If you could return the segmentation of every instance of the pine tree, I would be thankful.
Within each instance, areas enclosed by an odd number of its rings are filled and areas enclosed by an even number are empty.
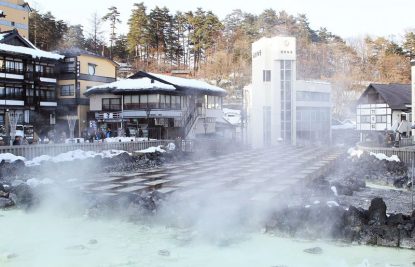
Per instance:
[[[117,24],[121,23],[121,21],[119,18],[120,14],[118,11],[117,7],[113,6],[107,9],[110,11],[101,19],[104,21],[109,21],[110,23],[111,32],[110,35],[110,57],[112,60],[113,56],[112,54],[113,50],[113,45],[116,40],[116,28]]]
[[[62,39],[62,43],[61,43],[60,47],[65,48],[70,48],[74,47],[84,49],[85,47],[85,38],[83,32],[83,26],[78,24],[79,25],[73,25],[69,26],[68,30],[67,30]]]
[[[127,36],[128,44],[128,50],[133,56],[139,60],[147,60],[148,56],[148,41],[149,37],[148,26],[148,18],[146,12],[146,8],[142,2],[138,4],[135,2],[130,18],[128,22],[129,27],[129,31]]]

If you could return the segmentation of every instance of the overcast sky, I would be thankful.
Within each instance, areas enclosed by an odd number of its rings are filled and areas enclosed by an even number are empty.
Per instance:
[[[312,28],[326,27],[330,31],[344,38],[359,37],[369,34],[375,36],[383,36],[399,40],[406,31],[415,29],[415,0],[298,0],[256,0],[250,1],[242,0],[143,0],[149,11],[157,5],[161,7],[166,6],[171,12],[195,10],[199,7],[212,11],[222,19],[234,9],[240,9],[247,12],[258,14],[265,9],[272,8],[278,11],[285,10],[290,14],[305,13],[309,19]],[[81,24],[88,28],[88,21],[94,11],[102,16],[107,12],[107,8],[113,5],[117,6],[121,14],[122,25],[119,30],[126,32],[127,28],[126,23],[130,15],[133,3],[142,2],[139,0],[27,0],[32,7],[43,12],[50,11],[58,18],[73,24]]]

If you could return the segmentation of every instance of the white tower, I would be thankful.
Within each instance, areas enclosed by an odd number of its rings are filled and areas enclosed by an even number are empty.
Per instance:
[[[294,87],[296,78],[296,39],[293,37],[275,37],[271,38],[263,38],[257,41],[252,44],[252,84],[249,89],[248,114],[248,140],[254,148],[262,147],[275,144],[282,141],[283,142],[295,144],[296,140],[296,132],[294,120],[296,113],[294,105],[295,101]]]

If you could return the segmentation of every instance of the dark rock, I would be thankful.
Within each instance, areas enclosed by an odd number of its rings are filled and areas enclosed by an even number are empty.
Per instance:
[[[99,242],[95,239],[90,239],[92,240],[89,240],[88,244],[93,244],[94,245],[98,243]]]
[[[159,255],[164,256],[170,256],[170,251],[169,251],[165,249],[161,250],[159,250],[158,253]]]
[[[303,250],[304,252],[312,254],[322,254],[323,252],[322,248],[318,247],[312,247],[314,248],[310,248]]]
[[[7,198],[9,198],[9,194],[11,194],[9,192],[5,192],[1,190],[0,191],[0,197]]]
[[[390,215],[387,219],[386,224],[392,226],[397,226],[401,224],[401,225],[407,223],[405,222],[410,220],[409,216],[406,216],[401,213],[397,213],[399,214],[394,214]]]
[[[0,209],[8,208],[14,206],[14,204],[13,200],[12,200],[8,198],[6,198],[0,197]]]
[[[376,198],[372,199],[371,204],[368,211],[369,219],[369,224],[380,225],[384,225],[386,222],[387,217],[386,214],[386,205],[382,198]]]
[[[29,185],[28,185],[25,183],[21,183],[16,186],[13,186],[11,189],[11,193],[15,194],[16,204],[16,205],[21,206],[31,206],[33,203],[34,197],[33,192]]]

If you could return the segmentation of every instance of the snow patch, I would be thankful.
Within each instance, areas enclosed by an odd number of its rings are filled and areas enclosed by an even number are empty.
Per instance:
[[[162,153],[166,152],[165,150],[160,147],[162,146],[157,146],[159,147],[150,147],[146,149],[138,151],[136,152],[141,153],[153,153],[158,152]]]
[[[375,157],[380,160],[394,161],[399,162],[400,162],[400,160],[397,155],[393,155],[389,157],[382,153],[376,153],[370,152],[370,155]]]
[[[335,201],[327,201],[326,203],[330,208],[333,207],[339,207],[340,205]]]
[[[100,152],[87,151],[79,150],[75,150],[60,154],[54,157],[43,155],[26,162],[26,166],[34,166],[39,165],[44,162],[52,162],[56,163],[69,161],[80,160],[97,157],[106,158],[111,158],[127,152],[122,150],[107,150]]]
[[[355,157],[360,158],[360,157],[363,153],[363,151],[361,150],[357,150],[354,148],[350,148],[347,153],[348,153],[350,157]]]
[[[338,194],[337,190],[335,186],[331,186],[331,190],[332,190],[335,196],[338,196]]]
[[[21,160],[23,161],[27,160],[23,157],[19,156],[15,156],[14,154],[8,153],[4,153],[0,154],[0,163],[3,159],[4,160],[7,162],[16,162],[14,161]]]

